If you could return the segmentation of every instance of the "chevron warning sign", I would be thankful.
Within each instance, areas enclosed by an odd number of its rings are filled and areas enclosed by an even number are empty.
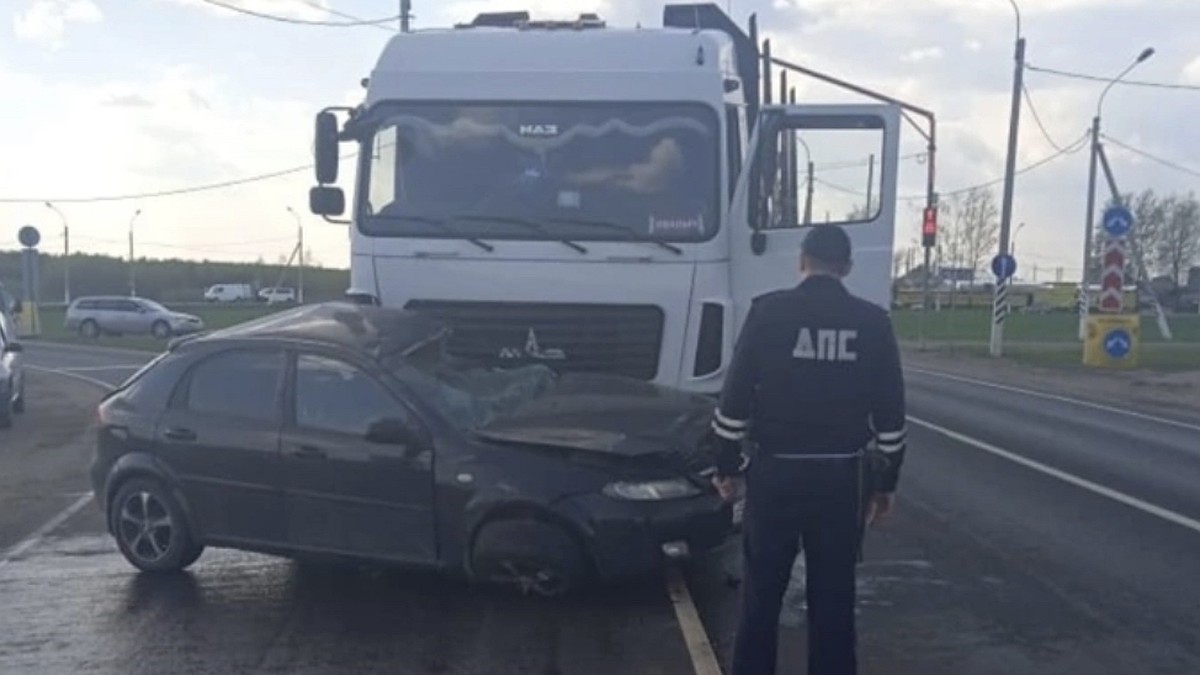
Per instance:
[[[1126,258],[1126,238],[1110,238],[1106,240],[1099,303],[1101,311],[1113,313],[1119,313],[1123,311],[1124,294],[1124,274]]]

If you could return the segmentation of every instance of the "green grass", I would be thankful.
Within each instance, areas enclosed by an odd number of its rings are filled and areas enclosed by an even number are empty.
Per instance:
[[[1013,314],[1006,320],[1005,335],[1006,343],[1060,343],[1077,345],[1078,317],[1070,313],[1047,314]],[[988,343],[990,331],[990,310],[959,309],[928,313],[925,319],[925,337],[928,342]],[[1200,315],[1179,315],[1167,317],[1176,343],[1200,343]],[[919,340],[922,311],[896,310],[892,315],[898,338],[903,341],[912,342]],[[1141,337],[1144,344],[1163,343],[1154,316],[1142,316],[1141,321]]]
[[[1200,370],[1200,344],[1194,343],[1167,344],[1163,343],[1149,343],[1141,345],[1138,362],[1138,369],[1155,371],[1172,372]],[[1022,364],[1060,369],[1085,369],[1082,363],[1082,346],[1064,344],[1032,346],[1013,345],[1005,347],[1005,358]],[[954,352],[982,358],[988,356],[987,346],[980,345],[955,348]]]
[[[102,346],[158,352],[165,348],[166,341],[143,335],[111,336],[103,336],[97,339],[90,340],[64,328],[65,309],[60,307],[52,307],[40,309],[41,326],[42,330],[39,339],[56,342]],[[234,305],[180,306],[171,308],[177,311],[197,315],[204,321],[206,330],[217,330],[258,318],[287,308],[289,306],[281,305],[270,307],[258,304]]]

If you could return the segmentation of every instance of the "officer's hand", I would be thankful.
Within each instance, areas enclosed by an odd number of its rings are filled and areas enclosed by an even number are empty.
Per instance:
[[[870,525],[877,521],[883,520],[890,516],[894,509],[895,501],[895,497],[894,493],[877,493],[871,499],[868,504],[866,516],[866,524]]]
[[[737,486],[736,479],[732,477],[713,476],[712,482],[722,500],[729,502],[733,501],[737,495]]]

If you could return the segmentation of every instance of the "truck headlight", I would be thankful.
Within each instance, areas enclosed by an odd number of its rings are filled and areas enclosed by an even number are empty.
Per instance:
[[[683,478],[638,482],[617,482],[606,485],[602,493],[613,498],[634,501],[661,501],[691,497],[700,494],[700,490],[689,481]]]

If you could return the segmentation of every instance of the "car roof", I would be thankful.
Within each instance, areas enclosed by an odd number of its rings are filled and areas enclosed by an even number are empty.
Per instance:
[[[440,338],[447,333],[447,326],[434,318],[412,311],[343,302],[330,302],[304,306],[270,315],[242,324],[201,335],[185,342],[189,344],[210,344],[229,341],[256,340],[283,340],[316,343],[358,351],[380,360],[404,355],[414,349]]]

